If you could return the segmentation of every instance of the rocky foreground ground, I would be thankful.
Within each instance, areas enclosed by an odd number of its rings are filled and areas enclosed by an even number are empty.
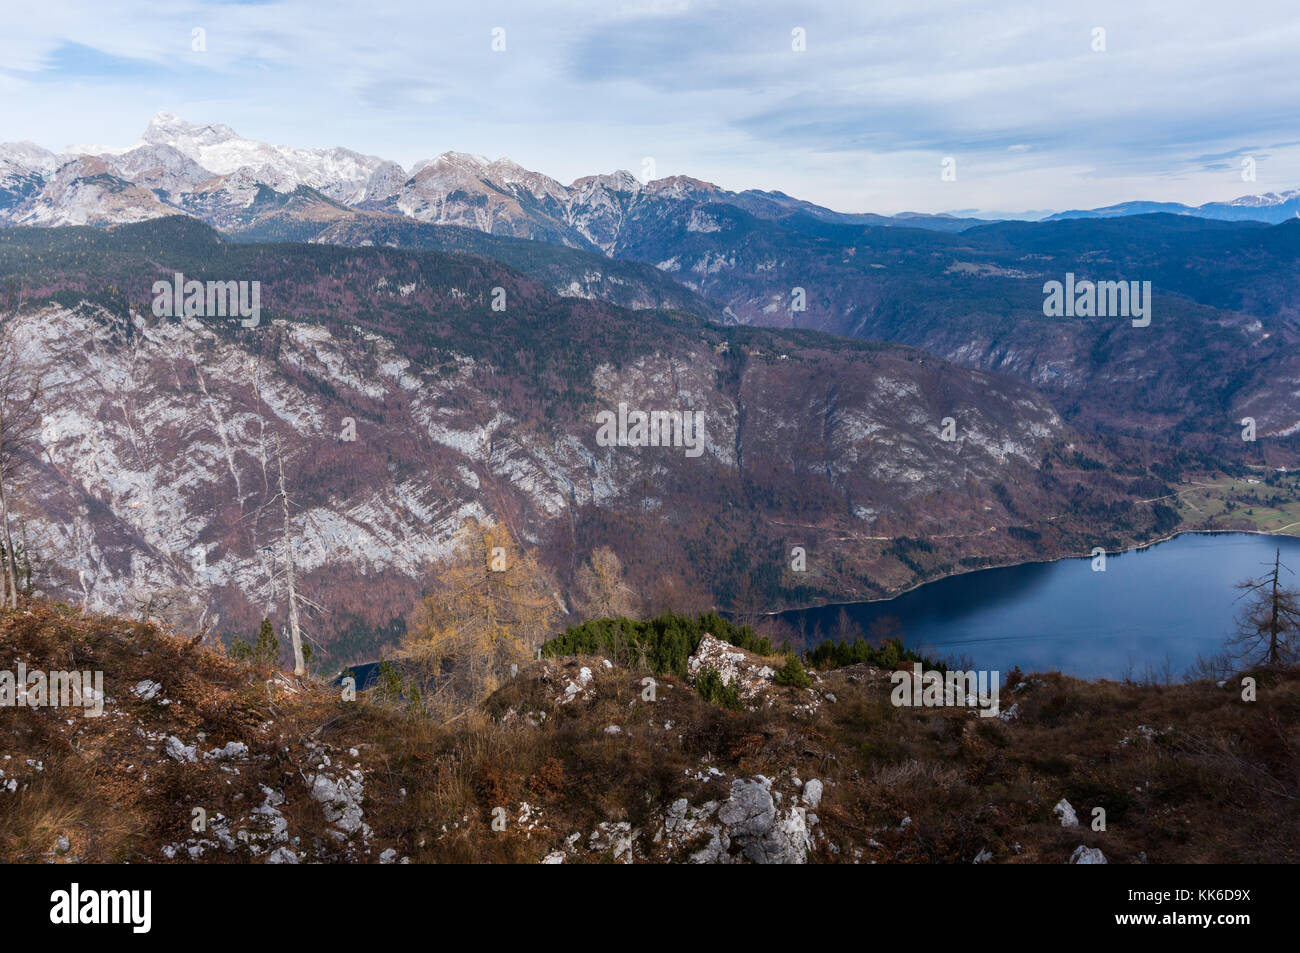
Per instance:
[[[0,708],[0,859],[13,862],[376,862],[1122,863],[1296,861],[1300,856],[1295,804],[1300,791],[1300,672],[1258,673],[1258,700],[1244,702],[1238,682],[1157,686],[1081,682],[1054,674],[1030,675],[1004,689],[997,717],[982,717],[968,708],[898,708],[890,702],[890,673],[863,665],[814,673],[808,689],[775,684],[781,659],[761,658],[708,637],[698,645],[686,679],[628,671],[596,656],[534,662],[480,706],[442,725],[364,695],[352,702],[324,679],[299,679],[242,662],[151,625],[36,602],[0,618],[0,669],[103,670],[104,714],[96,719],[72,708]],[[692,683],[708,668],[739,689],[743,711],[702,699]]]

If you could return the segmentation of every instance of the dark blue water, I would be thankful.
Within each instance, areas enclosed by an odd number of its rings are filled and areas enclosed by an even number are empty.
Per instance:
[[[937,658],[968,658],[979,668],[1005,672],[1017,664],[1024,672],[1057,670],[1080,678],[1138,678],[1167,671],[1178,680],[1198,658],[1220,652],[1242,606],[1234,583],[1263,573],[1280,547],[1283,561],[1300,573],[1300,539],[1246,534],[1187,534],[1146,549],[1106,557],[1106,572],[1093,572],[1091,559],[1074,559],[978,571],[933,582],[891,600],[843,606],[865,634],[875,619],[892,615],[901,621],[905,645]],[[828,638],[834,635],[840,606],[785,612],[780,616],[811,633],[817,625]],[[1292,586],[1300,585],[1300,577],[1282,573]]]

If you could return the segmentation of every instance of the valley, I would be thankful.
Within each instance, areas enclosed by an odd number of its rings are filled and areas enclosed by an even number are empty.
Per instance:
[[[316,623],[317,650],[337,663],[367,657],[399,637],[425,576],[467,518],[503,520],[543,557],[563,595],[590,552],[613,545],[649,605],[749,612],[885,597],[935,579],[981,568],[1140,545],[1188,529],[1296,530],[1293,488],[1253,494],[1250,475],[1300,465],[1300,330],[1290,303],[1298,231],[1292,225],[1153,214],[993,223],[949,217],[845,215],[774,192],[733,192],[681,175],[645,183],[626,173],[585,177],[567,186],[510,162],[449,152],[412,169],[347,150],[300,150],[249,141],[227,128],[158,115],[134,148],[69,160],[27,144],[0,148],[7,199],[0,211],[0,272],[26,359],[49,377],[56,402],[40,428],[41,450],[19,508],[51,569],[42,589],[115,611],[185,592],[183,617],[215,619],[221,632],[249,631],[276,600],[276,561],[287,558],[263,511],[272,494],[274,442],[290,456],[295,498],[293,554],[311,589],[332,596]],[[257,322],[153,314],[152,283],[180,273],[199,282],[255,284],[261,301]],[[1075,278],[1149,286],[1143,320],[1044,315],[1047,288]],[[677,408],[705,437],[685,453],[601,438],[601,419]],[[1247,416],[1259,438],[1240,437]]]
[[[1300,860],[1300,152],[1293,85],[1298,12],[1279,0],[1072,5],[942,0],[929,4],[650,2],[487,5],[198,0],[182,5],[72,1],[7,9],[0,54],[0,862],[17,880],[0,893],[18,936],[183,944],[239,919],[270,944],[338,943],[343,932],[322,897],[384,911],[381,939],[408,925],[393,885],[436,897],[439,865],[851,865],[876,921],[902,910],[904,943],[936,917],[923,896],[1005,936],[1110,938],[1141,926],[1208,930],[1221,947],[1287,919],[1267,866]],[[623,906],[608,904],[612,933],[629,926]],[[1107,877],[1063,868],[1122,864]]]
[[[27,363],[46,380],[51,402],[20,510],[32,546],[52,568],[40,588],[110,609],[146,602],[157,592],[211,593],[191,614],[219,615],[224,630],[248,630],[275,599],[270,564],[279,530],[262,510],[274,482],[272,443],[280,439],[292,463],[296,562],[313,590],[331,593],[319,646],[339,662],[376,645],[336,644],[343,631],[398,632],[426,573],[466,517],[505,519],[522,540],[539,547],[561,582],[599,545],[618,546],[638,592],[746,610],[846,597],[871,598],[956,569],[1149,538],[1168,530],[1169,513],[1145,501],[1160,482],[1135,461],[1101,472],[1095,461],[1117,461],[1111,451],[1074,430],[1033,391],[1009,378],[955,367],[906,347],[846,341],[811,332],[722,327],[676,312],[631,312],[601,303],[560,298],[534,281],[484,259],[424,251],[228,243],[199,223],[170,219],[110,230],[0,231],[0,271],[21,277],[26,301],[12,320]],[[262,317],[258,327],[231,318],[157,318],[149,307],[154,280],[178,272],[199,280],[208,275],[260,275]],[[600,414],[622,404],[647,411],[676,406],[704,416],[701,454],[665,447],[600,446]],[[806,571],[790,571],[795,546],[811,554]],[[507,310],[492,310],[493,288],[504,289]]]
[[[1300,491],[1295,474],[1251,468],[1245,476],[1211,482],[1194,480],[1176,494],[1184,525],[1198,529],[1242,529],[1287,535],[1300,535]]]

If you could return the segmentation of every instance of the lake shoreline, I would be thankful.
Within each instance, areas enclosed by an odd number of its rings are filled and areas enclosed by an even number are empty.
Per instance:
[[[960,669],[1055,671],[1085,680],[1131,678],[1135,672],[1191,673],[1205,659],[1216,658],[1241,623],[1239,582],[1272,567],[1275,547],[1285,550],[1287,563],[1300,566],[1300,537],[1274,533],[1215,529],[1211,532],[1187,530],[1118,549],[1104,568],[1088,556],[1051,558],[999,567],[984,573],[953,573],[926,590],[915,586],[895,598],[827,605],[772,617],[801,635],[797,641],[809,648],[826,641],[839,642],[873,630],[883,619],[903,637],[904,645],[931,659],[954,659]],[[1119,559],[1124,553],[1140,551],[1142,558]]]
[[[919,581],[877,598],[838,602],[833,601],[792,606],[780,609],[763,611],[757,615],[764,618],[778,617],[789,613],[888,602],[933,583],[992,570],[1039,565],[1050,565],[1070,559],[1088,559],[1093,556],[1091,551],[1084,553],[1069,553],[1049,558],[1006,562],[960,571],[947,572],[934,577]],[[1159,538],[1119,550],[1106,552],[1107,557],[1117,556],[1140,551],[1168,542],[1185,535],[1244,535],[1267,536],[1300,540],[1300,536],[1259,530],[1229,529],[1183,529]],[[738,619],[747,614],[718,609],[719,614],[732,619]]]

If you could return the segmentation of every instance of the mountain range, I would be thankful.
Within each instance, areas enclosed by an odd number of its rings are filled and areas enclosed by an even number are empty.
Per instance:
[[[1163,482],[1067,423],[1040,394],[1007,375],[962,368],[907,346],[846,340],[810,330],[728,327],[676,310],[636,310],[559,296],[541,283],[488,258],[428,250],[230,242],[200,222],[175,217],[117,227],[0,230],[0,278],[23,291],[6,330],[22,343],[24,364],[45,383],[48,406],[22,493],[24,534],[47,567],[41,586],[98,607],[129,607],[159,596],[215,607],[231,631],[248,630],[278,598],[271,578],[281,525],[264,507],[275,491],[274,442],[284,446],[294,501],[292,546],[305,590],[329,594],[330,617],[321,639],[337,657],[374,650],[375,632],[394,636],[428,572],[468,517],[506,521],[515,537],[539,549],[564,586],[594,547],[614,546],[648,604],[752,608],[881,595],[949,571],[1153,538],[1171,527]],[[195,280],[258,275],[263,306],[256,328],[233,319],[154,316],[149,306],[153,281],[180,272]],[[601,445],[596,415],[620,406],[702,413],[703,449]],[[792,568],[795,546],[806,553],[807,569]]]
[[[195,124],[159,111],[136,143],[127,147],[75,146],[57,154],[29,142],[0,143],[0,222],[8,224],[119,224],[183,211],[217,226],[238,220],[270,190],[284,195],[304,187],[346,207],[393,213],[422,222],[465,226],[494,234],[540,239],[615,254],[628,216],[642,206],[670,200],[731,205],[765,220],[801,215],[832,225],[919,227],[952,233],[985,224],[985,220],[942,214],[904,213],[892,216],[838,212],[774,191],[733,192],[684,175],[644,182],[626,171],[580,178],[567,186],[505,158],[495,160],[456,151],[416,162],[409,170],[392,161],[342,148],[303,149],[248,140],[224,124]],[[1117,217],[1160,212],[1229,221],[1256,221],[1274,224],[1300,216],[1300,188],[1193,206],[1178,203],[1136,201],[1090,210],[1072,210],[1048,215],[1044,220]],[[708,220],[697,220],[696,228],[709,229]]]
[[[0,144],[0,222],[32,225],[119,224],[182,212],[219,227],[245,222],[270,195],[308,189],[341,205],[362,210],[387,212],[421,222],[468,227],[494,234],[543,240],[614,254],[627,217],[642,206],[671,201],[726,203],[767,219],[802,213],[832,224],[905,224],[954,231],[977,221],[940,215],[859,215],[839,213],[775,192],[730,192],[700,180],[677,176],[643,183],[627,171],[581,178],[567,186],[504,158],[493,161],[468,153],[448,152],[416,163],[408,172],[395,162],[341,148],[305,150],[247,140],[223,124],[194,125],[164,112],[154,116],[139,141],[128,148],[79,147],[96,151],[54,153],[28,142]],[[710,223],[701,219],[695,227],[707,229]]]
[[[92,606],[119,611],[160,595],[219,613],[224,631],[248,632],[278,599],[272,579],[278,528],[263,511],[274,486],[268,449],[277,438],[289,457],[296,505],[291,544],[308,589],[331,594],[323,643],[337,659],[357,658],[396,636],[429,568],[467,517],[498,519],[541,554],[563,589],[596,546],[615,547],[650,609],[762,608],[879,597],[951,571],[1147,542],[1176,528],[1170,482],[1221,466],[1300,464],[1300,223],[1220,220],[1166,212],[991,223],[953,217],[845,215],[774,192],[731,192],[686,176],[642,182],[624,171],[563,184],[505,161],[449,152],[411,168],[343,149],[301,150],[248,141],[223,125],[195,126],[159,113],[135,146],[57,155],[25,143],[0,148],[0,274],[9,289],[7,327],[52,400],[22,494],[22,525],[49,568],[42,585]],[[150,307],[154,283],[181,274],[196,281],[258,281],[263,311],[258,327],[198,316],[160,317]],[[1043,283],[1068,276],[1151,282],[1151,321],[1044,315]],[[594,419],[620,407],[704,414],[704,451],[601,445]],[[790,568],[796,546],[808,556],[807,572]],[[1252,418],[1258,440],[1242,440],[1242,418]]]
[[[1155,202],[1133,201],[1090,210],[1074,210],[1056,213],[1045,218],[1050,221],[1077,218],[1105,218],[1157,213],[1175,214],[1224,221],[1254,221],[1276,224],[1300,217],[1300,189],[1243,196],[1229,202],[1215,202],[1194,206],[1171,202]]]
[[[1012,374],[1042,390],[1067,415],[1111,434],[1240,457],[1239,420],[1249,415],[1272,440],[1270,462],[1289,462],[1276,443],[1300,432],[1300,365],[1296,359],[1300,224],[1288,212],[1282,224],[1218,220],[1141,202],[1043,222],[991,222],[926,215],[886,216],[842,214],[775,192],[732,192],[683,175],[644,183],[626,172],[580,178],[568,186],[511,162],[452,152],[418,163],[408,172],[393,162],[343,149],[302,150],[245,140],[224,124],[197,126],[160,112],[136,145],[89,155],[54,155],[29,144],[0,146],[0,221],[30,225],[112,224],[183,214],[202,220],[236,240],[418,248],[475,254],[516,267],[563,296],[605,300],[625,307],[678,309],[722,323],[812,328],[843,336],[907,343],[966,366]],[[1157,317],[1151,334],[1112,321],[1043,319],[1042,288],[1070,272],[1082,280],[1144,279],[1152,282]],[[1296,191],[1236,200],[1229,207],[1268,218],[1298,200]],[[1204,357],[1201,375],[1193,382],[1182,371],[1189,354]]]

